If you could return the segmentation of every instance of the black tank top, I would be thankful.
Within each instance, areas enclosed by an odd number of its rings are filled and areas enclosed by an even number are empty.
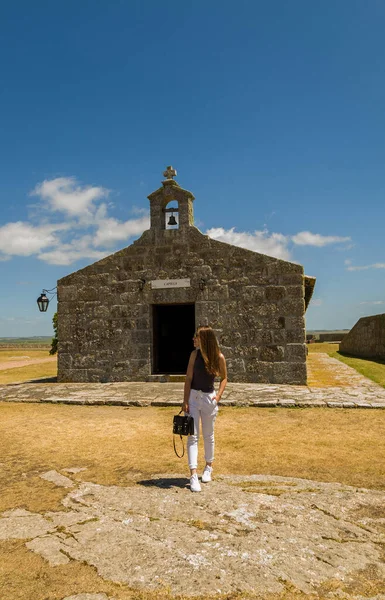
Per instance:
[[[199,390],[206,393],[210,393],[214,391],[214,383],[215,375],[210,374],[206,369],[203,357],[199,349],[198,348],[197,354],[194,365],[193,376],[191,386],[191,388],[195,390]]]

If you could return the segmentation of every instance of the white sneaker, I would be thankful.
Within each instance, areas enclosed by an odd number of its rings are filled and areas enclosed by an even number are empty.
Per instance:
[[[201,487],[199,481],[198,476],[199,475],[195,474],[190,477],[190,490],[193,492],[199,492],[201,491]]]
[[[207,465],[206,466],[202,475],[202,479],[201,477],[203,483],[207,483],[207,482],[211,481],[212,477],[211,476],[213,468]]]

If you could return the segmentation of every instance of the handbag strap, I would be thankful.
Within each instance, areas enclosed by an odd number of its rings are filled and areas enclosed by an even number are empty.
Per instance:
[[[182,444],[182,453],[183,454],[179,455],[176,448],[175,439],[175,433],[173,436],[173,443],[174,451],[177,456],[177,457],[181,458],[184,456],[185,452],[184,443],[182,435],[180,435],[180,437]],[[182,408],[178,414],[179,416],[183,411],[183,410]]]
[[[182,458],[184,456],[185,452],[184,444],[182,436],[180,434],[180,438],[182,442],[182,447],[183,451],[181,455],[177,452],[175,441],[175,433],[173,436],[173,445],[175,453],[178,456],[176,457]]]

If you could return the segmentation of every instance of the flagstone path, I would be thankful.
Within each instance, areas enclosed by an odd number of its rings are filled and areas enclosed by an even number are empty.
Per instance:
[[[359,374],[352,368],[324,353],[320,353],[313,360],[313,370],[315,365],[330,375],[328,378],[332,385],[318,386],[317,381],[313,382],[311,370],[309,376],[310,385],[304,386],[293,385],[229,383],[221,400],[222,406],[279,407],[319,407],[342,408],[385,408],[385,389]],[[58,383],[37,381],[28,383],[0,385],[0,401],[17,402],[43,402],[90,405],[88,404],[98,404],[133,406],[181,406],[183,395],[183,382],[173,383],[143,382],[89,383]]]

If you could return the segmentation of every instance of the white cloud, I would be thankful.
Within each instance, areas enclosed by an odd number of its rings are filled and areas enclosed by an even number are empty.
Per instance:
[[[93,250],[77,250],[66,245],[63,245],[54,250],[39,254],[37,257],[44,262],[55,265],[69,265],[81,259],[92,259],[96,261],[105,257],[110,252],[104,252]]]
[[[50,264],[68,265],[81,259],[88,259],[99,260],[109,254],[110,252],[103,250],[97,250],[91,247],[92,243],[92,235],[84,235],[84,236],[76,238],[67,243],[60,243],[57,247],[47,251],[39,253],[37,257],[41,260]]]
[[[331,244],[340,243],[351,241],[351,237],[329,236],[324,236],[320,234],[315,234],[308,231],[303,231],[291,237],[292,241],[297,245],[307,245],[321,247]]]
[[[111,205],[103,202],[110,192],[101,186],[88,186],[79,184],[75,177],[62,177],[44,181],[36,186],[30,195],[40,197],[40,201],[34,208],[38,209],[31,218],[31,222],[13,222],[0,227],[0,261],[7,261],[13,256],[35,256],[41,260],[51,264],[68,265],[82,259],[98,260],[106,256],[117,242],[129,242],[130,238],[140,235],[149,225],[148,211],[141,209],[135,209],[136,217],[123,222],[108,215],[108,211]],[[48,222],[53,219],[57,221],[61,218],[61,222]],[[104,247],[110,247],[108,252]]]
[[[46,180],[36,186],[31,193],[32,196],[38,196],[43,200],[48,203],[48,207],[53,211],[65,213],[71,216],[91,215],[96,211],[95,202],[108,196],[109,192],[106,188],[95,186],[80,186],[75,177],[61,177],[50,180]]]
[[[55,233],[63,229],[67,229],[67,225],[63,224],[45,224],[36,226],[20,221],[19,222],[9,223],[0,228],[0,251],[5,255],[5,259],[11,255],[24,256],[30,256],[53,244],[58,243],[58,239]]]
[[[142,234],[145,230],[149,228],[150,223],[148,215],[138,219],[134,219],[123,222],[118,221],[114,218],[110,218],[102,220],[99,225],[95,237],[94,235],[93,244],[95,246],[110,246],[121,240],[125,240],[133,236]]]
[[[234,227],[229,230],[221,228],[211,228],[205,233],[209,236],[214,239],[248,249],[253,251],[272,256],[281,259],[290,260],[290,253],[287,247],[289,239],[288,237],[278,233],[270,233],[266,230],[260,231],[255,231],[254,233],[242,232],[236,232]]]
[[[359,305],[380,305],[385,304],[385,301],[364,301],[359,303],[361,304]]]
[[[347,269],[349,271],[356,271],[374,269],[385,269],[385,263],[376,263],[374,264],[362,266],[348,266]]]
[[[233,228],[226,230],[222,228],[212,228],[206,232],[211,238],[221,241],[281,259],[287,260],[291,260],[291,253],[289,247],[291,241],[296,245],[307,245],[321,247],[328,245],[350,241],[351,237],[325,236],[305,231],[292,236],[288,236],[278,233],[270,233],[267,229],[251,232],[238,232]]]

